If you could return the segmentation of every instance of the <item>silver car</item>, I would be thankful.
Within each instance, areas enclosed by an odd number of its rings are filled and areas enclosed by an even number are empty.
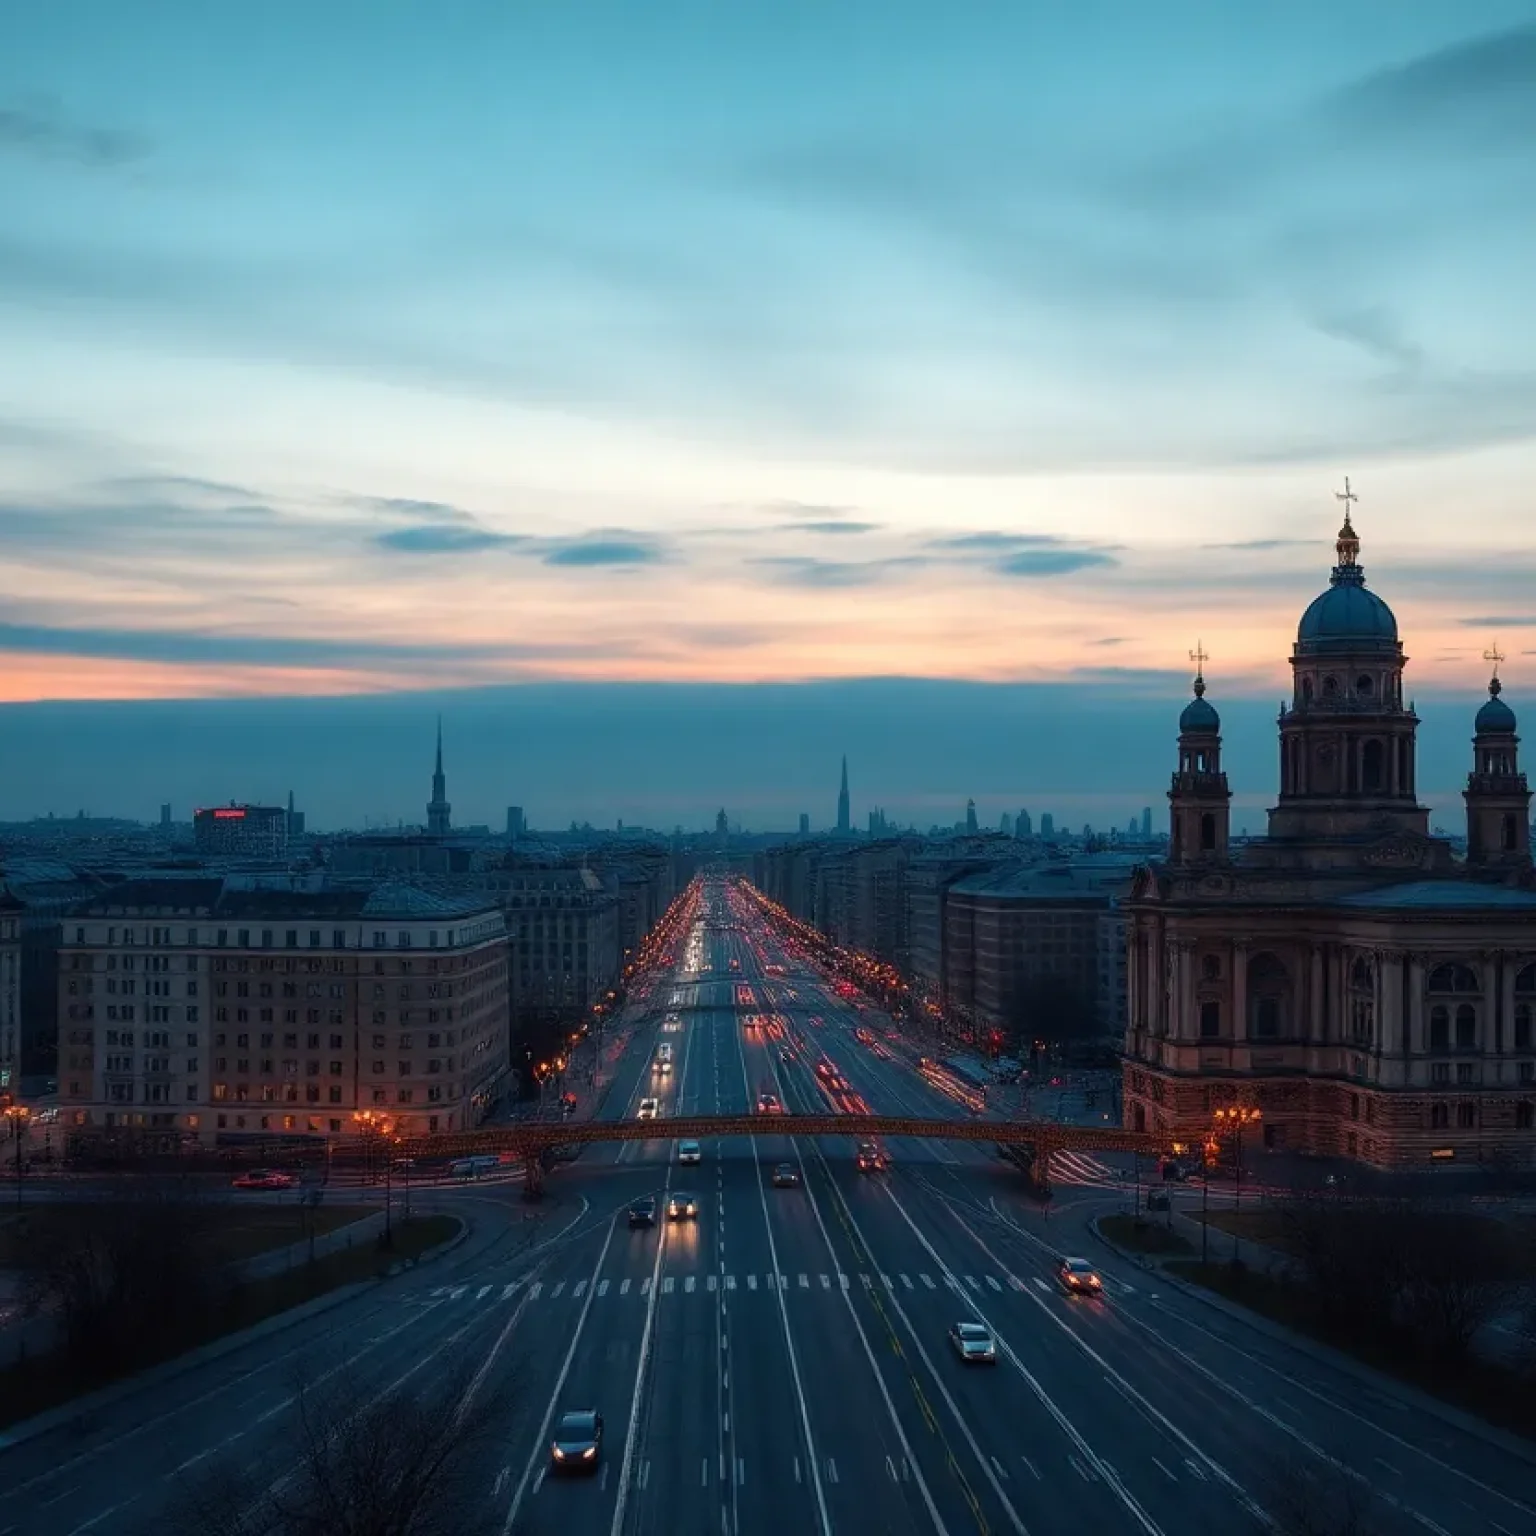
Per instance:
[[[989,1330],[983,1325],[972,1322],[961,1322],[952,1325],[949,1331],[949,1338],[951,1345],[961,1360],[968,1364],[996,1364],[996,1346]]]

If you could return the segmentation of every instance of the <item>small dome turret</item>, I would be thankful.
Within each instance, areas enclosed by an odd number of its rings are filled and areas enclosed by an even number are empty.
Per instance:
[[[1220,719],[1218,711],[1204,697],[1206,686],[1203,676],[1197,674],[1193,685],[1194,697],[1181,713],[1179,727],[1181,734],[1201,733],[1210,734],[1220,734]]]
[[[1502,685],[1496,674],[1489,683],[1489,698],[1480,708],[1475,718],[1475,731],[1479,736],[1494,735],[1515,735],[1517,728],[1517,721],[1513,710],[1500,697]]]

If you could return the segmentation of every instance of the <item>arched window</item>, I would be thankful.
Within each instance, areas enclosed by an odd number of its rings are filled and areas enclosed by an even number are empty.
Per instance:
[[[1205,852],[1215,851],[1217,847],[1217,835],[1216,818],[1213,813],[1207,812],[1201,815],[1200,832],[1201,850]]]
[[[1250,960],[1248,968],[1249,1023],[1252,1035],[1259,1038],[1275,1038],[1286,1032],[1288,1021],[1291,986],[1289,973],[1281,960],[1271,952],[1261,952]]]
[[[1376,792],[1381,789],[1384,781],[1384,750],[1381,740],[1371,739],[1364,744],[1361,761],[1362,769],[1362,789],[1367,792]]]
[[[1442,1129],[1447,1128],[1449,1121],[1448,1106],[1443,1103],[1437,1103],[1431,1106],[1430,1124],[1432,1129]]]
[[[1329,676],[1324,678],[1322,691],[1325,698],[1335,698],[1339,691],[1339,685],[1337,677]]]
[[[1475,972],[1465,964],[1449,963],[1437,967],[1428,978],[1427,990],[1432,993],[1479,993],[1481,989]]]
[[[1529,1101],[1521,1101],[1516,1104],[1515,1117],[1515,1125],[1517,1130],[1530,1130],[1536,1127],[1536,1105]]]
[[[1374,682],[1371,676],[1366,674],[1362,674],[1357,677],[1355,686],[1356,692],[1360,697],[1365,698],[1371,696],[1374,691]]]
[[[1429,1049],[1433,1052],[1447,1052],[1450,1048],[1450,1011],[1445,1005],[1437,1004],[1430,1009],[1430,1026]]]
[[[1459,1052],[1472,1051],[1477,1049],[1477,1016],[1475,1008],[1470,1004],[1464,1003],[1457,1006],[1455,1015],[1456,1035],[1456,1047]]]

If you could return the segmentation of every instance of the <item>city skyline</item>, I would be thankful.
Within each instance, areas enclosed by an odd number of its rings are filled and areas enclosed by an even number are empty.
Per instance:
[[[169,4],[127,29],[103,6],[30,13],[0,59],[0,193],[33,215],[0,249],[8,342],[0,367],[0,521],[9,554],[0,696],[12,700],[425,692],[535,678],[741,682],[888,675],[1159,686],[1200,631],[1218,654],[1225,694],[1263,696],[1284,682],[1283,634],[1337,526],[1336,492],[1353,475],[1367,559],[1413,638],[1419,691],[1472,692],[1499,634],[1515,693],[1530,673],[1529,631],[1533,302],[1519,275],[1536,226],[1528,180],[1536,41],[1527,6],[1488,2],[1451,13],[1302,7],[1232,25],[1192,6],[956,20],[887,5],[872,30],[857,6],[695,27],[690,9],[524,19],[473,6],[474,28],[376,16],[364,38],[338,13],[305,14],[302,50]],[[620,69],[593,73],[587,30],[601,23]],[[282,119],[269,110],[273,71],[285,81]]]

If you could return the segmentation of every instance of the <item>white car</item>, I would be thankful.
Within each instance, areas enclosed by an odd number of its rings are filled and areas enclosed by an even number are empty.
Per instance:
[[[637,1118],[643,1121],[656,1119],[659,1115],[659,1104],[657,1098],[648,1097],[641,1100],[638,1110]]]
[[[680,1164],[701,1164],[702,1157],[700,1143],[690,1140],[681,1142],[678,1147],[677,1159]]]

